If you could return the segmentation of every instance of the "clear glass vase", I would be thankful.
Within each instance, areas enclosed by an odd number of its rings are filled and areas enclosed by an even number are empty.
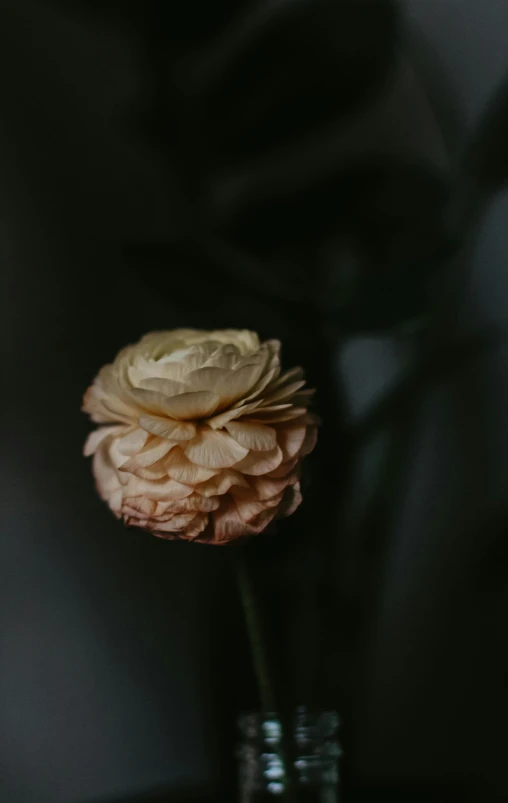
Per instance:
[[[260,803],[278,798],[289,803],[339,803],[339,759],[341,751],[337,738],[339,723],[338,715],[332,711],[312,711],[304,707],[300,707],[294,712],[287,739],[283,739],[283,727],[279,715],[249,714],[239,718],[241,741],[238,751],[239,771],[240,803]]]

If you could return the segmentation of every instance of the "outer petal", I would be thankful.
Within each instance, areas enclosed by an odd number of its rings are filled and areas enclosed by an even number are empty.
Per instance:
[[[218,497],[226,493],[232,488],[243,488],[250,489],[250,485],[240,472],[230,469],[226,469],[217,473],[207,481],[200,483],[196,486],[196,492],[206,497],[218,495]]]
[[[172,479],[192,486],[210,479],[216,472],[216,470],[204,467],[191,462],[186,456],[179,446],[168,455],[166,460],[165,467],[166,472]]]
[[[246,449],[260,451],[270,451],[277,445],[276,434],[273,428],[257,423],[250,423],[239,421],[230,421],[224,426],[227,430],[238,443]]]
[[[256,452],[252,451],[239,463],[234,467],[239,471],[245,474],[250,475],[258,476],[274,470],[279,466],[283,458],[282,451],[278,445],[274,449],[268,452]]]
[[[196,433],[196,427],[194,423],[189,421],[177,421],[170,418],[152,415],[141,415],[139,419],[139,425],[148,432],[159,437],[174,441],[179,441],[192,439]]]
[[[216,469],[232,467],[248,454],[248,450],[243,447],[228,434],[203,427],[199,432],[196,438],[185,445],[185,453],[191,462],[204,467]]]
[[[95,453],[98,447],[104,439],[110,435],[119,434],[127,428],[120,426],[103,426],[91,432],[88,436],[84,446],[83,453],[85,457],[89,457]]]

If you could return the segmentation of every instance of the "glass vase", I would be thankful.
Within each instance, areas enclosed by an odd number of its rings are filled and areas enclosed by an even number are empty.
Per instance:
[[[239,765],[239,803],[260,803],[277,798],[285,803],[339,803],[339,759],[341,752],[337,738],[339,719],[335,711],[312,711],[304,707],[299,707],[295,711],[287,731],[288,738],[284,738],[283,723],[278,715],[248,714],[239,718],[241,740],[238,751]]]

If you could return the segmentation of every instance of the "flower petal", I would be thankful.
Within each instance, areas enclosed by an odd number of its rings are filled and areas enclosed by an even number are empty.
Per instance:
[[[296,510],[301,503],[302,497],[300,490],[300,485],[298,482],[293,485],[289,486],[285,489],[284,496],[277,513],[278,518],[288,517]]]
[[[145,445],[149,437],[148,433],[139,427],[137,427],[123,437],[118,440],[117,446],[119,453],[128,457],[139,452]]]
[[[206,529],[210,519],[206,513],[200,513],[194,517],[194,519],[187,525],[183,531],[182,536],[189,540],[192,540],[196,538]]]
[[[226,429],[239,444],[249,450],[264,451],[272,450],[277,445],[276,434],[274,429],[262,424],[254,423],[248,423],[240,421],[231,421],[225,425]]]
[[[168,379],[157,378],[152,376],[145,379],[141,380],[138,387],[142,389],[151,390],[164,396],[171,397],[186,392],[188,389],[184,383]]]
[[[282,387],[277,389],[273,392],[268,391],[265,398],[266,404],[268,406],[276,402],[281,402],[292,398],[297,391],[305,385],[305,380],[301,380],[299,381],[290,383]]]
[[[298,463],[300,458],[298,454],[290,460],[282,462],[279,467],[267,473],[266,477],[277,479],[285,477],[289,474]]]
[[[150,436],[150,438],[143,449],[133,456],[133,458],[138,466],[144,467],[152,465],[167,455],[170,450],[176,446],[176,442],[158,438],[154,436]]]
[[[249,534],[250,530],[249,526],[242,520],[234,503],[231,499],[225,497],[222,502],[220,507],[211,514],[214,528],[214,539],[217,543],[230,541]]]
[[[282,426],[277,429],[277,441],[282,450],[284,462],[296,456],[303,444],[307,429],[305,424],[293,424],[295,425]]]
[[[151,415],[142,415],[139,419],[139,423],[142,428],[148,432],[161,438],[177,441],[189,440],[196,436],[196,427],[194,423],[187,421],[177,421],[173,419]]]
[[[172,479],[152,481],[139,478],[131,475],[125,489],[125,496],[145,496],[156,501],[163,500],[176,500],[185,498],[193,493],[193,488]]]
[[[214,429],[219,429],[225,426],[230,421],[255,410],[259,407],[260,401],[230,409],[207,420],[207,425]]]
[[[282,493],[266,500],[261,500],[256,498],[246,499],[238,497],[234,499],[236,507],[241,518],[245,523],[249,524],[261,513],[278,505],[282,499]]]
[[[192,462],[203,467],[216,469],[232,467],[248,454],[248,450],[243,447],[234,439],[226,433],[203,427],[199,432],[196,438],[186,444],[185,453]]]
[[[307,413],[307,409],[289,405],[286,409],[274,412],[268,408],[256,410],[249,418],[266,424],[273,423],[280,423],[300,418]]]
[[[107,436],[121,432],[126,427],[112,425],[114,426],[103,426],[91,432],[88,436],[83,449],[83,453],[86,458],[94,454],[101,443]]]
[[[311,453],[316,445],[317,439],[317,426],[307,426],[307,430],[300,452],[301,458]]]
[[[250,391],[258,380],[262,371],[262,367],[258,365],[248,365],[237,370],[229,372],[220,388],[221,406],[229,405],[241,398]]]
[[[216,474],[208,480],[196,486],[196,492],[206,497],[226,494],[231,488],[242,487],[250,490],[250,485],[240,472],[230,469],[225,469]]]
[[[222,388],[228,377],[231,372],[227,370],[216,367],[202,367],[187,374],[185,379],[188,389],[195,391],[212,391],[222,396]]]
[[[190,461],[186,456],[180,447],[170,453],[166,461],[166,473],[174,480],[191,485],[208,480],[215,475],[215,470],[198,465]]]
[[[274,449],[267,452],[260,452],[250,451],[248,455],[239,463],[235,466],[236,470],[248,475],[258,476],[274,470],[279,466],[283,458],[282,451],[278,445]]]
[[[164,458],[149,465],[145,466],[139,464],[134,456],[129,459],[119,467],[119,471],[132,474],[138,477],[149,480],[159,480],[165,478],[167,475]]]
[[[217,408],[221,400],[218,394],[207,391],[192,391],[178,395],[166,400],[166,412],[175,419],[187,420],[206,417],[214,412]]]

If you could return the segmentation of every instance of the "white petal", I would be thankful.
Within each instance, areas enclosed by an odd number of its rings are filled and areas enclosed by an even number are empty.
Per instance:
[[[185,453],[190,460],[198,465],[209,468],[228,468],[233,466],[241,460],[248,454],[248,450],[243,447],[228,434],[216,431],[207,427],[200,430],[196,438],[186,444]]]
[[[139,418],[139,425],[145,430],[161,438],[177,441],[189,440],[196,436],[196,427],[192,422],[182,421],[178,421],[168,418],[150,415],[144,415]]]
[[[151,436],[145,447],[132,457],[140,467],[149,466],[166,456],[170,450],[176,446],[176,442]]]
[[[85,457],[93,455],[100,444],[108,435],[112,435],[116,433],[120,433],[124,427],[112,426],[103,426],[91,432],[88,436],[84,446],[83,453]]]
[[[181,448],[178,447],[170,453],[166,461],[166,472],[172,479],[186,484],[193,485],[207,480],[214,476],[215,470],[197,465],[192,462],[186,457]]]
[[[207,391],[198,391],[181,394],[166,400],[166,412],[174,418],[187,420],[205,417],[212,414],[217,408],[220,402],[220,398],[217,394]]]
[[[165,396],[174,396],[186,392],[188,389],[183,382],[177,382],[172,380],[152,377],[141,380],[139,384],[140,388],[154,391]]]
[[[185,381],[189,390],[196,391],[211,391],[221,395],[222,388],[230,373],[230,371],[215,367],[203,367],[186,374]]]
[[[207,425],[214,429],[219,429],[225,426],[230,421],[238,418],[251,412],[259,407],[260,402],[255,402],[253,403],[230,409],[207,420]]]
[[[144,446],[149,438],[149,434],[139,427],[137,427],[123,437],[118,440],[117,446],[119,453],[128,457],[139,452]]]
[[[247,423],[240,421],[231,421],[225,425],[226,429],[239,444],[249,450],[262,451],[268,451],[274,448],[277,444],[275,430],[262,424],[254,423]]]

